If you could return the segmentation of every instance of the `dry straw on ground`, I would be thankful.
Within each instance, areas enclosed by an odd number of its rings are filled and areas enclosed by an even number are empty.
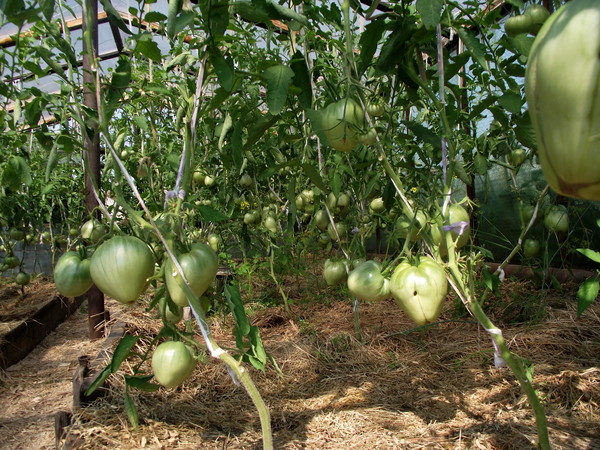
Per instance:
[[[361,305],[362,343],[355,339],[350,305],[339,293],[325,288],[316,273],[299,284],[290,279],[290,298],[311,294],[312,303],[296,304],[292,318],[279,307],[262,308],[252,303],[252,322],[260,326],[266,347],[276,360],[283,373],[252,371],[252,375],[271,410],[276,448],[345,449],[384,448],[530,448],[537,435],[530,407],[509,370],[492,368],[492,348],[488,335],[468,318],[453,320],[451,300],[446,307],[445,324],[403,334],[413,326],[391,301]],[[551,437],[556,448],[600,448],[600,306],[596,305],[578,320],[574,311],[573,289],[535,291],[539,324],[506,324],[514,319],[518,300],[531,303],[533,287],[530,283],[508,282],[488,306],[512,347],[523,358],[534,361],[534,383],[547,408]],[[260,448],[259,423],[253,407],[243,390],[234,386],[222,364],[211,360],[201,365],[181,389],[134,394],[142,420],[136,431],[129,426],[122,407],[122,377],[111,377],[111,394],[79,412],[69,434],[86,448]],[[160,321],[149,321],[139,308],[126,310],[125,318],[134,333],[153,335],[160,329]],[[233,347],[230,319],[217,315],[211,321],[217,340],[226,347]],[[255,285],[246,297],[259,294]]]

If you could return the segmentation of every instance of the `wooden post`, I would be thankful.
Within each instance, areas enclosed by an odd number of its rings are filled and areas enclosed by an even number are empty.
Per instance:
[[[98,56],[98,5],[97,0],[85,0],[82,15],[83,20],[82,29],[84,37],[83,42],[83,102],[86,107],[97,111],[98,107],[95,89],[96,63],[92,60]],[[85,175],[85,206],[88,213],[98,216],[99,212],[97,208],[98,204],[93,192],[93,186],[100,187],[100,150],[98,129],[97,124],[93,124],[84,131],[85,139],[85,158],[87,158],[87,169]],[[90,339],[104,338],[104,319],[105,315],[103,294],[95,285],[87,292],[89,335]],[[90,34],[91,38],[86,39],[86,33]]]

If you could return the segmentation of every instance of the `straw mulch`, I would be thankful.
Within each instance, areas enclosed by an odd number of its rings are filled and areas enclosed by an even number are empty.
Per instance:
[[[355,338],[351,307],[342,291],[325,287],[315,273],[299,283],[295,277],[285,285],[291,299],[297,300],[291,316],[280,307],[262,307],[257,303],[247,303],[253,323],[260,326],[266,348],[276,360],[283,374],[279,375],[270,367],[265,373],[251,369],[253,378],[270,408],[276,448],[342,449],[385,448],[531,448],[537,437],[532,412],[510,370],[493,368],[493,352],[489,336],[468,317],[455,318],[456,310],[449,298],[441,325],[405,333],[414,326],[391,301],[361,305],[362,342]],[[530,282],[505,282],[501,292],[489,301],[488,309],[512,348],[522,357],[534,362],[534,384],[547,409],[551,437],[555,448],[600,448],[600,305],[595,305],[578,320],[573,302],[575,287],[553,290],[537,290]],[[222,363],[210,360],[198,366],[193,376],[179,389],[162,389],[154,393],[132,393],[140,411],[141,423],[139,429],[130,428],[122,404],[123,381],[121,376],[110,377],[110,394],[78,412],[68,435],[72,443],[87,448],[260,448],[260,427],[254,408],[242,388],[234,386]],[[123,317],[133,333],[153,337],[161,325],[138,309],[129,309]],[[218,342],[225,347],[234,347],[231,318],[215,313],[210,322]],[[263,297],[258,286],[243,286],[246,300]],[[535,323],[517,323],[521,316],[534,312]],[[140,351],[148,340],[142,339]]]

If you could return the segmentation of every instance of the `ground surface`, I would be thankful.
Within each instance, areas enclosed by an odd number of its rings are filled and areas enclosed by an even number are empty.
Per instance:
[[[452,300],[448,300],[443,320],[454,320],[421,331],[399,334],[413,327],[391,301],[361,305],[363,343],[355,339],[350,305],[338,291],[325,288],[316,278],[305,280],[307,292],[288,292],[291,296],[311,294],[311,303],[295,305],[293,319],[280,308],[251,305],[252,321],[259,326],[268,351],[275,357],[283,373],[252,371],[252,376],[271,409],[276,448],[344,449],[383,448],[530,448],[535,437],[534,423],[527,402],[509,370],[493,368],[490,338],[466,316],[455,320]],[[556,448],[600,449],[600,309],[597,305],[578,320],[574,311],[573,289],[540,291],[528,283],[508,282],[499,296],[490,301],[489,309],[515,352],[534,362],[534,382],[547,408],[552,440]],[[235,388],[221,364],[211,361],[201,365],[181,389],[133,395],[141,415],[141,425],[136,431],[129,426],[122,405],[122,377],[111,376],[109,395],[77,413],[69,434],[84,448],[260,448],[259,424],[250,401],[240,388]],[[85,314],[77,313],[41,344],[27,359],[9,369],[0,388],[0,431],[2,448],[51,448],[54,442],[52,413],[69,407],[71,399],[71,377],[79,354],[95,354],[98,343],[87,342]],[[156,334],[159,322],[147,318],[142,308],[133,308],[122,314],[134,333]],[[212,326],[221,345],[233,347],[230,320],[216,314]],[[537,324],[517,324],[522,316],[537,317]],[[262,297],[255,289],[244,289],[245,299]]]

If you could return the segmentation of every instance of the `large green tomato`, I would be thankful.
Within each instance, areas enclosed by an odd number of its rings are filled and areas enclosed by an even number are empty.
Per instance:
[[[448,218],[445,224],[450,225],[459,222],[465,222],[469,223],[470,219],[468,212],[460,204],[451,204],[448,209]],[[443,231],[440,227],[434,226],[432,228],[432,238],[435,244],[440,246],[441,254],[445,254],[447,252],[446,243],[443,237]],[[460,248],[468,242],[470,235],[470,229],[468,226],[461,235],[458,234],[458,230],[450,230],[453,239],[456,243],[456,248]]]
[[[24,231],[16,229],[11,229],[9,233],[10,238],[16,241],[21,241],[25,239],[26,235],[26,233]]]
[[[154,274],[154,260],[152,251],[146,243],[136,237],[130,236],[115,236],[100,245],[94,253],[91,259],[90,272],[93,281],[103,293],[122,303],[131,303],[138,299],[147,287],[148,279]]]
[[[542,5],[531,5],[526,9],[525,15],[531,19],[532,25],[530,31],[534,34],[538,33],[541,28],[545,22],[550,16],[549,11]]]
[[[347,266],[344,262],[340,261],[332,261],[327,259],[324,264],[323,274],[324,278],[329,286],[337,285],[343,283],[347,278]]]
[[[29,283],[31,278],[29,274],[26,273],[21,271],[15,277],[15,283],[21,286],[25,286]]]
[[[16,257],[13,255],[9,255],[4,258],[4,265],[5,263],[8,267],[9,268],[14,268],[20,265],[21,261]]]
[[[183,309],[178,305],[173,302],[168,303],[166,294],[160,298],[158,303],[159,307],[159,312],[166,322],[173,324],[178,323],[182,319],[183,315]]]
[[[186,278],[190,285],[192,292],[199,297],[206,291],[215,278],[218,268],[218,258],[215,252],[208,246],[204,244],[193,244],[189,253],[182,254],[178,258]],[[182,286],[184,282],[170,259],[165,262],[165,279],[167,288],[173,302],[182,307],[188,306],[188,301],[187,296]]]
[[[382,99],[374,99],[368,103],[367,106],[367,113],[372,117],[380,117],[384,115],[385,111],[385,107]]]
[[[567,233],[569,226],[569,219],[567,210],[565,206],[561,205],[555,205],[550,208],[547,213],[544,219],[544,224],[549,231],[553,232],[562,233]]]
[[[440,316],[443,305],[443,301],[447,293],[447,283],[445,271],[441,265],[429,257],[421,257],[417,266],[404,261],[396,267],[390,281],[390,291],[396,302],[417,325],[422,325],[433,322]]]
[[[531,31],[533,26],[532,18],[526,15],[516,15],[507,19],[505,23],[505,31],[507,35],[513,37],[518,35],[527,33]]]
[[[359,299],[369,301],[377,301],[389,297],[390,291],[389,280],[382,276],[380,265],[374,261],[370,260],[360,264],[349,274],[347,282],[350,293]]]
[[[90,259],[81,259],[79,253],[72,251],[63,254],[58,260],[55,266],[53,275],[56,288],[59,293],[67,297],[76,297],[82,295],[89,290],[93,283],[90,273]]]
[[[276,219],[271,216],[269,216],[264,219],[263,224],[266,229],[270,232],[273,233],[277,233],[278,231],[278,225]]]
[[[181,342],[169,341],[161,344],[154,350],[151,363],[154,377],[158,383],[165,387],[170,388],[177,387],[186,379],[190,376],[194,369],[196,362],[186,345]]]
[[[352,99],[343,99],[327,106],[323,112],[321,122],[322,130],[328,141],[330,146],[337,150],[344,151],[351,151],[358,143],[358,137],[361,133],[361,129],[364,128],[364,112],[359,104]]]
[[[329,225],[329,218],[326,211],[324,210],[319,210],[315,213],[314,217],[314,221],[316,225],[319,230],[323,231],[327,230],[327,226]]]
[[[538,240],[532,239],[526,239],[523,243],[523,255],[527,258],[531,258],[536,257],[540,253],[541,247],[540,243]]]
[[[342,222],[338,222],[334,227],[330,222],[327,227],[327,232],[331,239],[336,242],[345,242],[347,238],[348,231],[348,226]],[[335,232],[337,228],[337,233]],[[337,237],[339,233],[339,238]]]
[[[528,60],[525,82],[526,94],[530,115],[537,139],[538,153],[544,174],[552,189],[565,196],[594,200],[600,200],[600,57],[600,0],[574,0],[564,5],[547,20],[534,42]]]
[[[99,242],[102,237],[106,234],[106,229],[101,223],[94,219],[90,219],[81,226],[80,233],[82,238],[91,242],[91,243],[95,243]]]

